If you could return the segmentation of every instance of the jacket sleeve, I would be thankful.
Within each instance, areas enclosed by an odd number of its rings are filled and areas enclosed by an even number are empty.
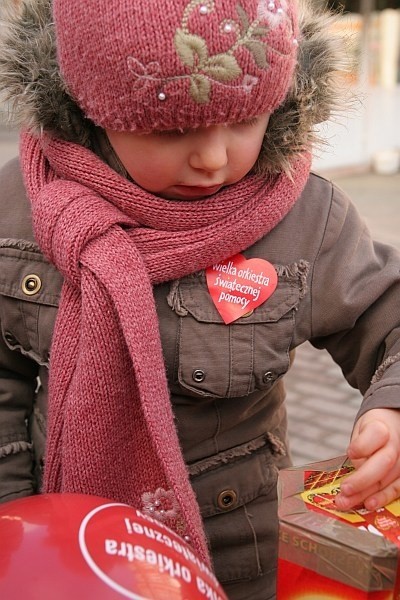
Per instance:
[[[17,352],[11,351],[6,345],[2,336],[0,336],[0,503],[34,493],[34,486],[32,452],[32,447],[28,431],[28,424],[32,409],[37,381],[37,366],[34,362]]]
[[[322,242],[313,269],[311,285],[311,301],[312,344],[319,348],[325,347],[341,368],[349,383],[360,390],[364,399],[359,415],[372,408],[400,408],[400,253],[394,248],[374,241],[355,207],[341,191],[333,187],[332,203]]]

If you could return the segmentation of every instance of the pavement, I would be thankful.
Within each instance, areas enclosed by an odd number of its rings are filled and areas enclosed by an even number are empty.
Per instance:
[[[286,377],[289,436],[294,463],[300,465],[345,454],[354,420],[362,399],[360,393],[349,386],[338,367],[326,351],[315,349],[307,343],[296,350],[296,358],[294,364]],[[381,241],[400,247],[400,173],[393,175],[380,175],[372,172],[341,175],[338,171],[336,174],[326,174],[350,195],[374,236]],[[18,141],[16,133],[0,125],[0,167],[17,153]]]

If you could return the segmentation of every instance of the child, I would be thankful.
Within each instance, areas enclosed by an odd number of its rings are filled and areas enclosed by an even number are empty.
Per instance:
[[[0,496],[5,501],[38,492],[81,492],[129,503],[176,529],[215,570],[230,599],[274,599],[277,543],[276,482],[278,469],[289,465],[283,383],[295,347],[307,340],[331,353],[350,383],[363,391],[364,399],[348,451],[358,468],[338,495],[337,506],[343,509],[363,501],[368,509],[388,502],[400,492],[400,399],[399,256],[393,249],[373,243],[350,201],[328,181],[309,172],[314,125],[327,118],[336,98],[334,75],[341,63],[329,16],[313,8],[296,9],[294,0],[222,0],[25,0],[4,29],[1,53],[1,85],[22,127],[20,160],[9,163],[1,173],[0,296],[1,331]]]

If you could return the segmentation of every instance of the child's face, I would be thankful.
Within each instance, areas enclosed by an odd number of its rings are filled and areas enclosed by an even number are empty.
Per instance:
[[[216,125],[181,131],[163,132],[153,132],[149,134],[140,134],[107,130],[107,135],[114,150],[129,174],[136,183],[146,190],[163,198],[181,200],[195,200],[209,196],[219,191],[222,187],[238,182],[250,171],[259,156],[265,131],[269,120],[269,114],[264,114],[249,121],[231,125]]]

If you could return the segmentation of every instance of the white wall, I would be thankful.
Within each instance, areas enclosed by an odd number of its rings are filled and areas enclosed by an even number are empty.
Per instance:
[[[320,129],[323,138],[330,142],[327,148],[315,156],[314,167],[319,170],[325,169],[330,170],[369,166],[375,162],[377,155],[392,150],[400,155],[400,9],[387,9],[371,13],[366,17],[356,13],[344,15],[340,23],[342,30],[350,41],[355,60],[355,67],[351,72],[358,87],[354,89],[355,96],[358,100],[351,111],[341,117],[339,122],[324,123]]]
[[[320,130],[322,136],[328,143],[327,147],[318,150],[313,162],[313,167],[317,170],[343,169],[370,165],[378,152],[395,149],[400,154],[400,85],[390,88],[374,87],[360,95],[360,101],[356,103],[353,111],[340,117],[340,122],[327,122],[321,125]]]

